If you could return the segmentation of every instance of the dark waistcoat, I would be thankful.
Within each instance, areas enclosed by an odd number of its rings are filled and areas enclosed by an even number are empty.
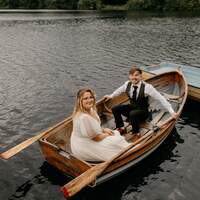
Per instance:
[[[134,109],[139,109],[143,110],[148,111],[148,97],[145,97],[144,93],[145,85],[146,84],[142,83],[140,88],[139,93],[138,92],[138,91],[137,90],[138,96],[137,94],[137,98],[135,102],[130,96],[130,94],[129,94],[132,83],[130,82],[129,82],[126,89],[126,94],[128,95],[130,102],[131,107]]]

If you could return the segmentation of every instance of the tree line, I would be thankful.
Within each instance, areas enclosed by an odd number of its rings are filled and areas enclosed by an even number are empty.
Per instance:
[[[142,10],[171,11],[200,11],[200,0],[0,0],[0,8],[3,9],[74,9],[74,10],[78,9],[101,10],[105,9],[109,6],[110,9],[120,8],[124,10]]]

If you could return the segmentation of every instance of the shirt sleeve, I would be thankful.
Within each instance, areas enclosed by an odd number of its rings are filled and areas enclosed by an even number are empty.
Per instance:
[[[113,93],[109,95],[111,98],[115,97],[126,91],[127,85],[129,81],[126,81],[123,85],[116,89]]]
[[[170,114],[174,112],[174,111],[171,105],[164,97],[164,96],[161,95],[152,85],[148,84],[145,85],[148,87],[145,87],[146,92],[145,90],[145,92],[151,97],[156,100],[160,102],[161,104]]]
[[[94,138],[97,135],[101,133],[102,133],[102,129],[101,128],[100,123],[96,122],[98,121],[92,121],[96,119],[93,119],[89,116],[85,115],[80,118],[80,131],[82,136],[90,138]]]

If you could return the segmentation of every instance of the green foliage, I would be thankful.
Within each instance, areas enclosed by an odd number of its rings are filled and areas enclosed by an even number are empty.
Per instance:
[[[120,9],[137,10],[145,10],[168,11],[200,11],[200,0],[0,0],[0,8],[10,8],[15,9],[19,8],[28,9],[78,9],[100,9],[105,6],[106,7],[115,8],[116,6],[120,6]]]
[[[9,0],[0,0],[0,8],[8,8],[9,2]]]
[[[122,5],[102,5],[101,9],[105,11],[107,10],[108,11],[126,11],[127,9],[127,8],[126,4]]]
[[[151,0],[128,0],[127,5],[127,9],[130,10],[148,10],[152,5],[152,4]]]
[[[200,0],[128,0],[127,5],[127,9],[132,10],[150,10],[167,11],[199,11],[200,9]]]
[[[78,0],[0,0],[0,8],[10,8],[15,9],[19,8],[26,9],[77,9]]]
[[[101,2],[101,0],[79,0],[78,5],[78,9],[85,10],[93,10],[100,9],[102,5]]]
[[[55,9],[77,9],[78,0],[45,0],[45,2],[46,8]]]
[[[178,11],[179,9],[179,1],[181,0],[166,0],[164,7],[163,5],[163,10],[172,11]]]
[[[123,5],[127,3],[127,0],[101,0],[102,2],[102,4],[109,5]]]
[[[39,2],[40,4],[39,0],[25,0],[20,3],[24,3],[20,5],[23,5],[24,8],[30,9],[34,9],[39,8]]]
[[[80,9],[87,10],[91,9],[92,10],[93,9],[95,5],[94,6],[94,1],[92,0],[79,0],[78,4],[78,8]]]
[[[179,0],[179,6],[180,10],[195,11],[200,10],[200,1],[198,0]]]

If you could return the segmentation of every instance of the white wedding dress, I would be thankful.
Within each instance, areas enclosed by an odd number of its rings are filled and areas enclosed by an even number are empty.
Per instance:
[[[80,159],[87,161],[105,161],[110,159],[115,155],[119,153],[122,149],[126,148],[129,144],[125,139],[123,136],[121,136],[119,132],[115,130],[114,135],[110,136],[108,136],[102,140],[97,142],[91,139],[96,136],[98,134],[102,133],[102,129],[100,125],[100,119],[98,120],[94,118],[88,114],[84,113],[81,113],[81,114],[74,118],[73,121],[73,129],[71,137],[71,149],[74,156]]]

